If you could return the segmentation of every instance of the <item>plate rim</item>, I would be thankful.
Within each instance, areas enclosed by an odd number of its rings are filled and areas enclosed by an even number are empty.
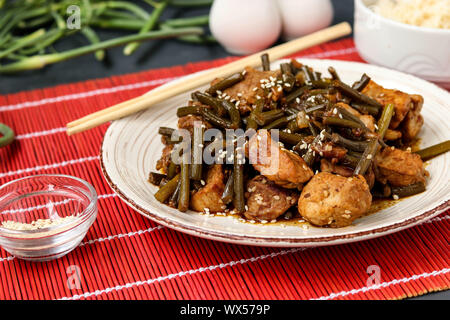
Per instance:
[[[113,122],[106,130],[102,140],[99,160],[102,172],[108,184],[115,193],[128,205],[140,214],[149,219],[168,228],[195,236],[207,239],[231,243],[258,246],[287,247],[307,247],[333,245],[354,242],[376,238],[393,233],[415,226],[428,220],[442,213],[450,207],[450,196],[445,198],[433,208],[426,211],[414,217],[390,225],[363,231],[355,232],[344,235],[307,237],[297,238],[287,238],[270,236],[240,235],[188,225],[164,217],[142,207],[126,195],[112,180],[106,169],[105,161],[103,156],[105,139],[113,126]],[[309,59],[300,57],[299,59],[303,60],[335,63],[337,61],[347,63],[373,67],[376,69],[382,69],[401,74],[423,82],[448,95],[448,92],[433,83],[410,74],[387,68],[358,62],[326,59]],[[206,71],[202,70],[173,80],[161,86],[149,91],[150,92],[162,88],[166,85]],[[276,63],[288,59],[280,59],[273,62]]]

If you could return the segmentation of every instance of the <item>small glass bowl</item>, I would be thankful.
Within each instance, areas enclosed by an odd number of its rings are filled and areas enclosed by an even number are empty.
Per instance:
[[[97,194],[92,185],[76,177],[65,175],[36,175],[15,180],[0,186],[0,245],[8,252],[20,259],[35,261],[46,261],[62,257],[78,246],[97,216]]]

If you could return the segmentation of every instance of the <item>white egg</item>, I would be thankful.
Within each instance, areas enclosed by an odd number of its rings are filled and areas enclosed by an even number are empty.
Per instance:
[[[280,15],[277,4],[274,0],[215,0],[212,6],[210,14],[210,28],[212,33],[221,44],[230,52],[236,54],[248,54],[260,51],[272,45],[278,38],[281,32],[282,24]]]
[[[333,7],[330,0],[276,0],[278,4],[283,23],[283,38],[289,40],[303,36],[327,27],[332,22],[333,16]]]

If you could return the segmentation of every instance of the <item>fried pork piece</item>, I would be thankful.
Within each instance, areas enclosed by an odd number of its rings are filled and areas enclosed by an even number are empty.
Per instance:
[[[273,140],[268,132],[264,130],[260,130],[249,140],[249,148],[248,152],[250,161],[254,168],[271,181],[280,186],[291,189],[296,188],[300,189],[305,182],[309,181],[314,174],[302,158],[296,154],[289,151],[281,147]]]
[[[386,89],[372,81],[370,81],[368,85],[361,92],[373,98],[384,106],[388,104],[393,104],[395,113],[391,121],[390,126],[391,129],[396,129],[400,124],[406,116],[409,111],[413,108],[412,96],[406,93],[396,90],[390,89]]]
[[[261,80],[267,79],[268,82],[272,82],[270,78],[274,79],[278,77],[280,73],[279,70],[275,71],[262,71],[256,70],[250,67],[245,68],[246,74],[245,72],[244,80],[223,91],[225,94],[238,101],[240,101],[238,108],[239,108],[241,114],[249,113],[252,109],[252,105],[256,103],[257,99],[257,96],[265,97],[264,89],[260,86],[262,85]],[[258,88],[255,91],[254,88]],[[221,80],[219,79],[214,81]]]
[[[370,131],[374,132],[375,130],[375,120],[373,116],[369,115],[364,115],[347,104],[342,102],[340,102],[336,104],[336,106],[341,107],[360,119]]]
[[[348,178],[341,176],[325,172],[321,172],[313,177],[309,183],[304,188],[298,202],[298,209],[303,218],[313,224],[318,226],[343,227],[350,225],[353,221],[366,213],[370,207],[372,201],[372,197],[368,186],[364,178],[360,175]]]
[[[387,129],[384,138],[384,140],[389,141],[397,140],[401,138],[402,136],[402,132],[398,130]]]
[[[247,219],[254,220],[265,220],[269,221],[277,218],[286,212],[291,207],[297,203],[298,195],[295,191],[282,188],[270,181],[265,177],[261,175],[258,175],[248,182],[247,187],[247,191],[245,194],[248,210],[243,214]]]
[[[397,187],[406,186],[418,182],[425,182],[426,172],[424,168],[423,163],[419,155],[391,147],[386,147],[375,157],[375,164],[377,167],[377,180],[384,184],[388,183],[392,186]]]
[[[320,170],[323,172],[334,173],[345,177],[349,177],[353,176],[354,169],[349,167],[331,162],[326,159],[321,159],[321,165]],[[375,182],[375,175],[371,165],[365,174],[364,177],[369,186],[371,190]]]
[[[403,134],[403,139],[407,141],[414,139],[417,135],[422,127],[424,122],[422,115],[420,114],[424,101],[422,96],[418,95],[411,95],[411,100],[412,98],[413,105],[411,109],[406,116],[400,127]]]
[[[204,126],[205,124],[205,130],[212,128],[211,124],[210,124],[206,121],[203,120],[202,117],[195,115],[186,115],[188,116],[180,117],[178,120],[178,128],[180,129],[184,129],[188,130],[191,134],[192,137],[193,133],[194,122],[201,122]]]
[[[222,169],[222,165],[216,164],[209,167],[207,174],[205,186],[191,196],[190,204],[190,208],[195,211],[202,212],[202,211],[211,212],[219,212],[223,211],[226,207],[221,199],[225,187],[224,180],[224,174]]]
[[[333,158],[339,160],[343,158],[344,158],[347,153],[347,150],[339,146],[338,146],[331,142],[323,142],[325,143],[315,144],[311,145],[311,149],[317,153],[326,158]]]
[[[165,174],[167,173],[171,158],[171,153],[173,149],[174,146],[172,145],[166,145],[162,151],[162,153],[161,158],[157,161],[156,165],[156,169],[158,170],[162,170],[160,171]]]

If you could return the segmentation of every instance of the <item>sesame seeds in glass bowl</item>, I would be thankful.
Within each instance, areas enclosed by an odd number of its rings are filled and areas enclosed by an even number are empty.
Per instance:
[[[8,252],[20,259],[35,261],[47,261],[61,257],[73,250],[81,241],[96,218],[97,214],[97,194],[94,188],[87,182],[75,177],[64,175],[36,175],[12,181],[0,187],[0,245]]]

